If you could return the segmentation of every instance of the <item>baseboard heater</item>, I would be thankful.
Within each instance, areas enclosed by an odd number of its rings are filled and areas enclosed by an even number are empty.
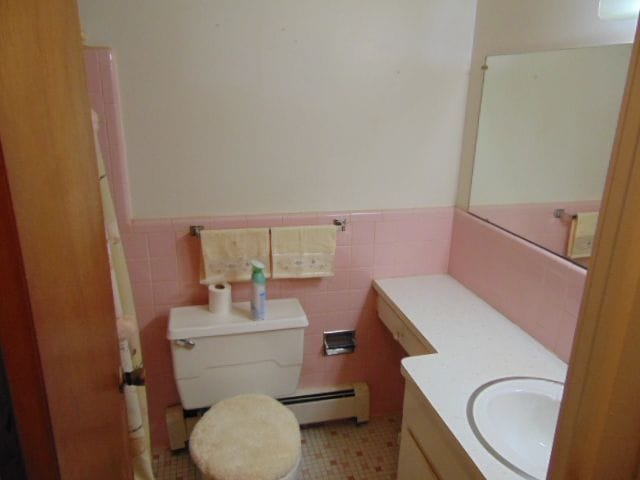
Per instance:
[[[358,423],[367,422],[370,416],[370,403],[369,390],[366,383],[355,383],[351,385],[341,385],[316,389],[300,389],[294,395],[277,399],[292,411],[301,425],[317,423],[338,419],[355,418]]]
[[[368,385],[364,383],[355,383],[350,385],[339,385],[328,387],[312,389],[300,389],[290,396],[277,399],[284,405],[292,411],[301,425],[319,423],[334,420],[353,418],[359,423],[368,422],[370,417],[370,398]],[[166,420],[171,450],[177,450],[185,447],[190,434],[198,419],[207,409],[183,411],[181,404],[166,408]]]

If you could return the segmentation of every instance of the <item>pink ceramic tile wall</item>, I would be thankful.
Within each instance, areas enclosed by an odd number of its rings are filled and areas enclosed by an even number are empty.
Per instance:
[[[586,276],[585,270],[546,251],[499,229],[461,210],[455,210],[449,269],[451,275],[522,328],[565,361],[568,361]]]
[[[483,206],[475,206],[470,209],[473,213],[483,218],[487,218],[491,222],[558,253],[566,251],[566,245],[570,227],[570,222],[564,221],[553,216],[554,209],[564,208],[567,213],[574,213],[598,211],[600,206],[600,201],[583,201],[577,202],[501,205]]]
[[[92,108],[98,115],[100,122],[100,126],[98,135],[100,146],[116,207],[116,213],[120,222],[125,224],[130,215],[128,178],[124,138],[121,117],[119,91],[116,67],[111,49],[103,48],[84,48],[84,57],[88,91]]]
[[[403,353],[377,318],[371,282],[373,278],[417,274],[444,273],[447,269],[453,210],[436,208],[428,210],[411,210],[403,212],[383,212],[223,217],[145,221],[133,221],[123,240],[130,268],[148,378],[149,404],[153,438],[156,445],[166,445],[164,407],[180,402],[174,384],[169,344],[166,338],[168,309],[175,306],[207,303],[207,290],[198,283],[200,252],[199,240],[189,235],[188,225],[201,224],[209,228],[234,228],[252,225],[270,226],[304,224],[331,224],[334,218],[347,218],[347,231],[338,233],[335,277],[319,279],[275,280],[268,281],[268,297],[273,298],[298,297],[309,318],[309,326],[305,333],[305,350],[300,387],[315,387],[366,380],[371,390],[373,415],[401,410],[402,381],[399,371],[399,361]],[[322,332],[337,329],[357,329],[358,348],[355,354],[327,357],[322,353]],[[233,301],[248,301],[250,290],[250,283],[237,283],[233,285]]]
[[[311,321],[305,336],[305,352],[300,387],[318,387],[344,382],[367,381],[371,390],[373,415],[401,410],[403,384],[398,361],[404,353],[376,316],[371,282],[374,277],[443,273],[447,270],[453,212],[452,208],[367,212],[339,212],[145,220],[129,220],[128,195],[125,159],[112,52],[108,49],[87,49],[86,54],[87,72],[92,105],[102,120],[100,141],[107,165],[132,281],[147,373],[148,397],[152,439],[155,447],[166,447],[168,443],[164,420],[164,408],[179,402],[172,371],[169,343],[166,339],[167,318],[170,307],[206,302],[207,291],[198,282],[200,254],[198,240],[188,235],[189,225],[196,224],[211,228],[267,227],[285,225],[330,224],[334,218],[347,218],[347,230],[338,234],[335,277],[325,279],[281,280],[268,282],[268,294],[271,298],[298,297]],[[330,357],[322,356],[322,331],[348,328],[357,329],[358,347],[355,354]],[[238,283],[233,286],[234,301],[248,300],[249,283]]]

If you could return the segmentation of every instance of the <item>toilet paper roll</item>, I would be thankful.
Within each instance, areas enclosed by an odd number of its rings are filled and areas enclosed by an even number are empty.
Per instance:
[[[209,309],[211,313],[217,314],[230,312],[232,303],[231,292],[232,288],[230,284],[225,282],[215,282],[217,283],[210,284],[208,288],[209,292]]]

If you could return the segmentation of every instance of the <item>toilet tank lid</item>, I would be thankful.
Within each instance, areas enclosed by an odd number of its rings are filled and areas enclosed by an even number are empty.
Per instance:
[[[248,333],[286,329],[303,328],[308,327],[308,319],[298,299],[293,298],[289,299],[275,299],[267,301],[267,312],[266,319],[258,321],[252,319],[249,302],[234,303],[230,313],[222,314],[213,314],[209,312],[207,305],[180,307],[170,309],[167,337],[169,340]]]

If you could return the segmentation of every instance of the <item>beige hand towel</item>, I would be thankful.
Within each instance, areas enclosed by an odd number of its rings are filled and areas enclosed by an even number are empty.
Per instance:
[[[589,258],[592,253],[592,249],[598,218],[598,212],[586,212],[584,213],[578,213],[572,221],[567,246],[567,256],[572,259]]]
[[[203,260],[203,277],[200,283],[209,283],[219,281],[226,281],[230,282],[251,280],[251,270],[250,261],[255,259],[260,261],[266,265],[265,276],[270,276],[269,247],[269,230],[265,228],[250,228],[246,229],[204,230],[200,232]]]
[[[271,228],[273,267],[273,278],[301,278],[334,276],[334,261],[336,245],[336,226],[321,226],[285,227]]]

